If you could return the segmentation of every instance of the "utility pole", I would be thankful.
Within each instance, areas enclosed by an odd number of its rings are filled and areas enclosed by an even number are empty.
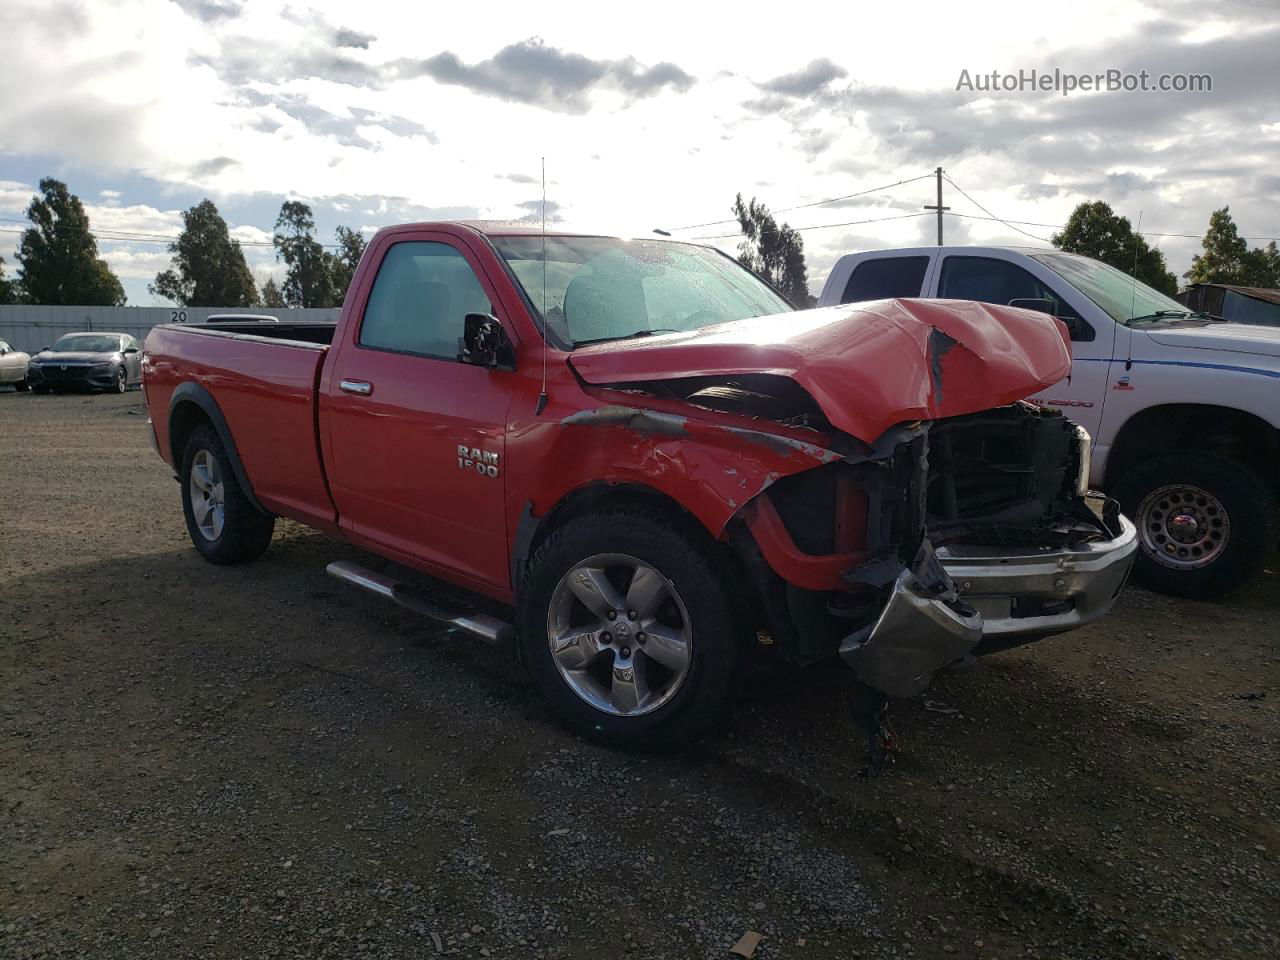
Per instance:
[[[952,208],[943,205],[942,186],[942,178],[943,170],[940,166],[936,168],[937,200],[936,205],[925,205],[923,209],[937,211],[937,246],[943,246],[943,214]]]

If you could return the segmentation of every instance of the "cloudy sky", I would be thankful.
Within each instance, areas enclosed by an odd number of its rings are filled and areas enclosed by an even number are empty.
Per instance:
[[[1235,0],[1138,2],[838,4],[718,4],[647,0],[642,4],[325,2],[285,5],[229,0],[4,0],[0,10],[7,79],[0,92],[0,248],[11,274],[22,215],[40,176],[57,175],[86,201],[95,230],[154,239],[176,234],[181,210],[208,196],[218,204],[260,278],[278,269],[267,241],[285,197],[311,202],[326,243],[339,223],[367,231],[405,220],[527,216],[538,208],[540,158],[546,156],[549,209],[565,223],[635,235],[660,227],[734,248],[733,224],[675,229],[724,219],[736,191],[759,197],[804,232],[813,289],[842,252],[934,242],[935,221],[917,213],[934,198],[932,180],[918,180],[830,205],[800,206],[922,176],[940,164],[972,200],[947,185],[948,242],[1040,244],[1082,200],[1103,199],[1153,233],[1201,235],[1211,210],[1228,203],[1244,236],[1280,237],[1280,5]],[[1211,74],[1212,93],[957,91],[960,75],[1057,69],[1080,74],[1114,70]],[[163,243],[102,242],[134,305],[159,303],[145,285],[169,260]],[[1187,269],[1198,240],[1153,236],[1178,272]]]

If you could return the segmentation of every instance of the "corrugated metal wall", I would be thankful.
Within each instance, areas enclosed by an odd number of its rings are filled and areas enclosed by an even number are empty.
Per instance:
[[[263,308],[162,307],[54,306],[4,305],[0,309],[0,338],[9,342],[15,349],[33,353],[50,344],[59,336],[68,332],[95,331],[128,333],[142,340],[154,325],[173,322],[203,322],[211,313],[258,313],[278,316],[282,320],[337,321],[340,309],[305,308],[278,310]]]

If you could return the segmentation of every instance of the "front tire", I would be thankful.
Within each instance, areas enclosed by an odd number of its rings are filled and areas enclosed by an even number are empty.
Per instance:
[[[46,395],[50,393],[50,387],[42,384],[37,384],[30,387],[32,393],[39,395]]]
[[[1155,456],[1131,468],[1118,482],[1116,497],[1137,528],[1141,547],[1133,570],[1134,581],[1162,593],[1191,598],[1217,597],[1245,583],[1261,569],[1274,544],[1275,504],[1265,484],[1253,471],[1231,459],[1201,450]]]
[[[115,393],[122,394],[128,390],[127,376],[127,372],[124,367],[120,367],[116,372],[113,387]]]
[[[519,644],[534,683],[560,721],[584,737],[618,746],[646,749],[677,749],[701,737],[726,715],[740,688],[747,651],[729,558],[717,555],[715,543],[698,527],[651,513],[622,511],[578,517],[555,532],[535,551],[522,592],[519,614]]]
[[[212,426],[206,424],[196,428],[187,441],[180,474],[183,506],[188,532],[194,547],[209,562],[221,565],[249,562],[261,556],[269,546],[274,528],[274,517],[260,511],[248,500],[238,481],[221,441]]]

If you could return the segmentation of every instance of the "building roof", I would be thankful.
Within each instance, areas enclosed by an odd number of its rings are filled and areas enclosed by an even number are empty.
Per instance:
[[[1243,296],[1272,303],[1280,304],[1280,289],[1255,287],[1230,284],[1206,283],[1191,284],[1188,289],[1210,287],[1233,291]]]

